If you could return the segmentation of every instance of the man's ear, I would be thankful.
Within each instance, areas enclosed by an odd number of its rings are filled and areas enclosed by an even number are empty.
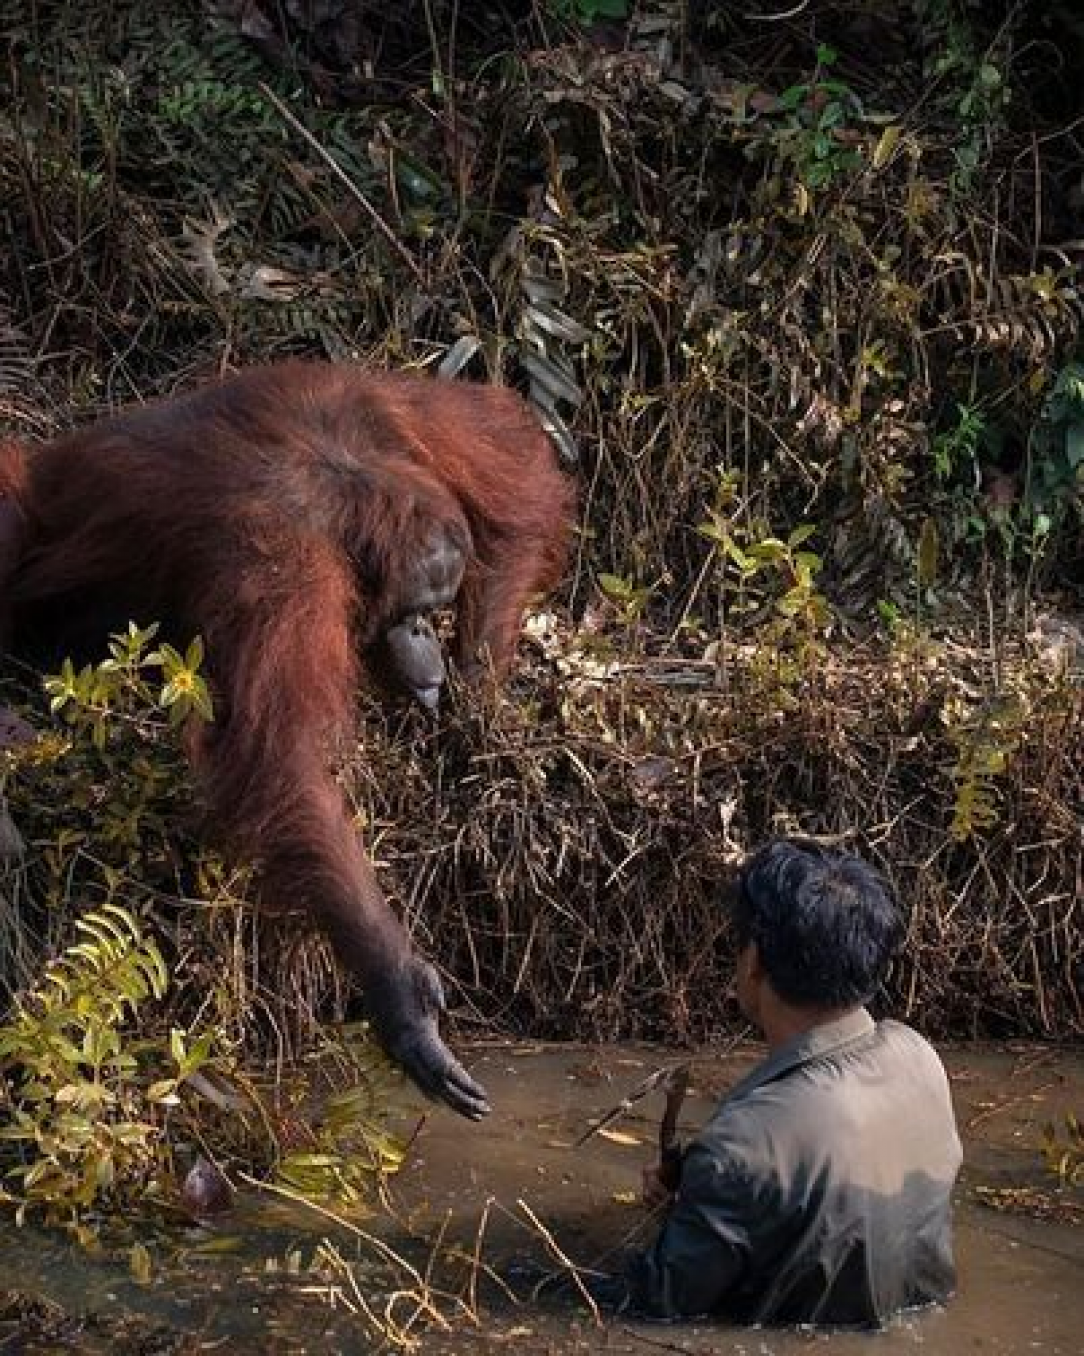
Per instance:
[[[755,942],[749,942],[740,948],[737,954],[736,963],[737,974],[747,983],[758,983],[764,974],[759,951]]]
[[[746,944],[737,952],[734,976],[735,990],[739,1005],[744,1013],[750,1020],[754,1019],[749,1007],[755,1004],[758,985],[757,973],[759,965],[759,956],[754,945]]]

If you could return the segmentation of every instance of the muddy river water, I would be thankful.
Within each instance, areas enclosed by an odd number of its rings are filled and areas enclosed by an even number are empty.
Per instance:
[[[0,1290],[10,1296],[0,1315],[0,1353],[91,1352],[142,1353],[363,1353],[383,1349],[385,1316],[404,1324],[419,1306],[405,1295],[388,1304],[389,1285],[424,1294],[434,1313],[426,1327],[411,1327],[419,1351],[435,1353],[683,1353],[779,1356],[816,1351],[894,1356],[995,1356],[999,1353],[1077,1356],[1084,1351],[1084,1198],[1055,1192],[1037,1151],[1043,1125],[1084,1111],[1084,1049],[946,1047],[966,1161],[957,1194],[956,1242],[961,1291],[948,1308],[914,1315],[878,1335],[744,1330],[717,1325],[648,1325],[613,1319],[600,1325],[583,1303],[563,1294],[531,1297],[538,1274],[567,1260],[586,1266],[601,1264],[612,1249],[650,1238],[657,1225],[634,1200],[641,1164],[651,1158],[662,1099],[654,1093],[578,1150],[575,1137],[674,1052],[628,1045],[597,1048],[517,1046],[479,1048],[469,1062],[491,1091],[495,1114],[478,1128],[439,1112],[427,1118],[390,1193],[394,1215],[362,1219],[363,1239],[293,1204],[248,1205],[216,1228],[153,1247],[151,1280],[137,1283],[123,1260],[88,1258],[54,1236],[8,1227],[0,1238]],[[753,1045],[726,1053],[703,1050],[691,1058],[692,1085],[680,1119],[686,1134],[705,1119],[718,1096],[760,1057]],[[336,1257],[315,1273],[309,1265],[323,1236],[332,1239]]]

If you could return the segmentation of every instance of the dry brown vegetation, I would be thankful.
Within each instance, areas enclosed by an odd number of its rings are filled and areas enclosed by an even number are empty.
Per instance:
[[[1081,705],[1068,677],[1020,654],[1006,660],[1004,686],[1016,704],[993,736],[990,687],[989,655],[919,640],[911,651],[861,648],[818,658],[815,672],[780,704],[747,654],[721,668],[648,660],[605,680],[550,675],[493,722],[453,718],[428,746],[384,745],[394,761],[368,760],[364,787],[380,854],[392,867],[422,938],[460,980],[462,995],[478,1023],[538,1035],[705,1037],[733,1022],[722,890],[741,853],[770,834],[800,830],[867,852],[889,872],[913,912],[908,948],[894,975],[890,1005],[941,1035],[1025,1032],[1064,1036],[1084,1030],[1078,987],[1084,940],[1080,923]],[[972,785],[990,816],[966,835],[954,821],[969,754],[986,740],[1006,752],[1003,772],[976,775]]]

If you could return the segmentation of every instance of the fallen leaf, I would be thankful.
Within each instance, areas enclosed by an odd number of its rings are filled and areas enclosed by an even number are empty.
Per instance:
[[[619,1145],[630,1146],[638,1146],[643,1143],[642,1139],[626,1132],[608,1129],[598,1131],[599,1136]]]
[[[141,1284],[147,1284],[152,1278],[152,1264],[149,1252],[143,1244],[137,1242],[131,1248],[129,1258],[130,1268],[133,1278]]]

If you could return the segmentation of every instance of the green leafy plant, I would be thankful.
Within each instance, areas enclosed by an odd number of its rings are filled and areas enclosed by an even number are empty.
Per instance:
[[[919,0],[918,7],[925,31],[925,49],[929,53],[928,78],[953,137],[952,147],[953,167],[949,182],[954,195],[968,194],[973,188],[1002,129],[1012,96],[1008,58],[1010,40],[1006,25],[988,45],[974,19],[983,7],[961,4],[956,0]]]
[[[179,1141],[195,1139],[218,1159],[235,1158],[300,1193],[352,1205],[372,1196],[373,1183],[401,1165],[404,1149],[385,1124],[386,1112],[403,1080],[368,1032],[357,1028],[344,1040],[327,1038],[325,1054],[339,1073],[320,1073],[321,1096],[305,1071],[288,1087],[261,1088],[238,1068],[226,1029],[231,997],[216,984],[194,1017],[176,1017],[192,1006],[171,990],[171,975],[154,934],[159,900],[177,894],[176,865],[186,859],[199,890],[243,906],[217,858],[184,841],[175,812],[189,789],[175,729],[182,721],[208,719],[213,711],[198,638],[182,652],[155,641],[157,627],[132,626],[109,639],[107,659],[77,670],[69,661],[43,683],[52,711],[64,721],[67,736],[48,735],[17,754],[5,785],[20,823],[37,825],[35,807],[49,805],[48,822],[36,833],[32,878],[47,908],[60,955],[14,997],[0,1033],[1,1105],[8,1125],[0,1133],[0,1195],[23,1217],[29,1210],[68,1227],[88,1246],[96,1241],[95,1219],[144,1202],[177,1197],[173,1152]]]
[[[1010,559],[1019,558],[1032,568],[1062,535],[1078,530],[1084,508],[1084,365],[1074,360],[1061,367],[1030,426],[1006,415],[996,419],[991,405],[980,401],[957,404],[954,420],[933,437],[931,448],[934,477],[940,490],[936,497],[938,514],[950,539],[979,546],[992,538]]]
[[[30,1208],[40,1208],[48,1219],[71,1226],[84,1241],[92,1238],[82,1219],[92,1207],[110,1201],[138,1199],[162,1170],[169,1153],[164,1130],[168,1109],[177,1103],[179,1085],[209,1059],[214,1037],[208,1031],[193,1039],[175,1029],[166,1041],[133,1037],[128,1025],[144,1017],[146,1006],[165,998],[170,978],[160,950],[133,913],[118,903],[108,902],[74,922],[77,939],[47,967],[37,987],[16,1000],[10,1019],[0,1028],[0,1070],[4,1074],[6,1123],[0,1137],[17,1159],[5,1169],[3,1197],[17,1204],[19,1218]]]
[[[127,632],[113,636],[108,643],[109,657],[97,665],[87,665],[77,672],[66,658],[58,675],[46,678],[45,687],[53,714],[63,713],[72,725],[90,730],[95,745],[102,748],[112,719],[118,716],[164,712],[173,726],[195,715],[209,722],[213,717],[213,707],[207,683],[199,671],[204,657],[203,643],[199,636],[192,641],[184,656],[167,643],[148,653],[147,646],[158,631],[156,623],[143,630],[131,622]],[[162,682],[153,686],[149,677],[157,669]]]
[[[178,867],[186,855],[198,859],[198,851],[184,843],[182,811],[191,798],[190,774],[175,731],[181,720],[204,720],[212,710],[209,690],[200,669],[203,645],[195,640],[183,656],[168,646],[150,648],[156,628],[132,626],[110,639],[107,659],[78,670],[67,660],[44,684],[50,707],[59,718],[58,728],[43,733],[36,742],[9,755],[4,787],[14,816],[28,837],[40,844],[32,861],[33,895],[46,918],[45,945],[60,946],[73,897],[80,901],[76,913],[117,898],[120,878],[130,899],[179,892]],[[0,972],[0,980],[10,984],[11,974]]]
[[[1037,525],[1049,532],[1067,518],[1080,519],[1084,513],[1084,362],[1072,361],[1061,367],[1045,400],[1033,434],[1030,464],[1023,497],[1024,505],[1039,521]]]
[[[801,181],[811,191],[831,184],[859,167],[864,162],[848,126],[860,113],[860,104],[854,92],[845,82],[830,77],[830,70],[839,58],[835,49],[823,44],[817,48],[817,64],[812,80],[790,86],[778,97],[778,109],[787,116],[787,123],[777,145],[784,155],[792,162]]]
[[[957,404],[957,422],[935,435],[932,444],[934,471],[938,481],[944,483],[962,475],[976,479],[980,452],[988,429],[986,414],[976,405]]]
[[[614,606],[615,614],[619,624],[624,627],[633,627],[640,621],[653,592],[650,586],[636,584],[627,578],[604,572],[598,576],[599,588],[610,603]]]
[[[962,544],[980,548],[992,534],[1003,543],[1011,545],[1007,532],[1011,517],[1001,506],[988,500],[983,494],[984,476],[988,469],[996,466],[1004,440],[1004,430],[996,423],[987,407],[977,400],[956,404],[950,421],[933,436],[930,447],[935,486],[933,499],[937,512],[922,519],[922,531],[955,546]],[[921,558],[917,567],[920,585],[932,583],[932,578],[925,579]],[[921,557],[921,540],[918,553]]]
[[[346,1085],[326,1097],[307,1135],[307,1144],[284,1151],[276,1165],[275,1180],[310,1199],[331,1199],[351,1207],[372,1198],[374,1182],[397,1172],[405,1161],[405,1142],[387,1127],[387,1108],[402,1097],[404,1078],[376,1043],[366,1025],[345,1027],[333,1047],[336,1058],[346,1057]]]
[[[763,536],[729,519],[724,485],[707,520],[698,525],[698,533],[713,544],[725,627],[739,627],[755,642],[748,661],[752,684],[785,708],[794,704],[791,691],[816,671],[817,660],[824,652],[824,638],[831,619],[829,604],[817,585],[823,559],[805,546],[816,529],[812,524],[800,524],[784,538],[769,534]]]
[[[1026,724],[1026,706],[1014,693],[1003,693],[974,710],[958,699],[946,701],[942,716],[957,752],[951,775],[955,788],[949,833],[953,839],[960,842],[987,834],[998,823],[1000,794],[999,783],[1020,743]]]
[[[824,561],[817,553],[803,548],[817,529],[811,524],[800,524],[783,539],[770,534],[760,538],[723,520],[720,515],[714,514],[698,526],[698,533],[713,543],[725,577],[732,586],[734,597],[727,610],[739,617],[772,615],[781,623],[780,634],[788,630],[807,636],[820,633],[827,625],[830,615],[827,602],[816,582]]]
[[[16,996],[0,1035],[0,1066],[5,1070],[8,1124],[0,1134],[16,1157],[6,1168],[7,1194],[23,1213],[32,1207],[91,1240],[85,1217],[101,1205],[139,1200],[170,1158],[165,1126],[182,1082],[206,1062],[218,1040],[212,1028],[191,1036],[179,1028],[153,1035],[169,983],[168,969],[146,918],[157,886],[168,886],[172,813],[186,782],[171,728],[184,720],[210,718],[211,700],[201,669],[203,645],[196,639],[183,655],[167,645],[150,649],[156,628],[132,626],[109,640],[107,659],[77,671],[69,661],[43,683],[53,712],[63,718],[68,737],[47,735],[21,753],[10,776],[10,795],[23,822],[34,824],[38,805],[49,806],[48,832],[33,862],[33,882],[49,912],[51,933],[70,939],[38,980]]]
[[[959,135],[953,150],[955,166],[949,183],[957,194],[971,189],[1007,110],[1011,95],[1010,87],[1000,66],[987,56],[977,60],[956,59],[955,70],[967,78],[955,108],[958,117]],[[952,65],[944,65],[939,73],[955,69]],[[954,54],[950,52],[946,60],[953,62]]]

